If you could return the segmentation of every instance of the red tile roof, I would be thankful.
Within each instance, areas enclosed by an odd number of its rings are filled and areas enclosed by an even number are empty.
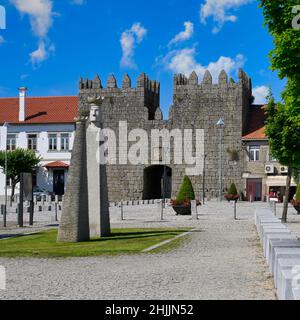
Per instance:
[[[74,119],[77,114],[78,106],[78,97],[72,96],[65,96],[63,97],[26,97],[26,118],[24,122],[19,122],[19,98],[0,98],[0,123],[4,123],[7,122],[11,124],[29,124],[62,123],[74,123]]]
[[[265,133],[265,124],[266,120],[265,107],[264,105],[253,105],[251,108],[247,118],[246,125],[245,130],[244,128],[243,140],[266,140],[268,139]]]
[[[48,163],[48,164],[43,167],[50,168],[69,168],[69,165],[63,162],[59,161],[55,161],[55,162]]]

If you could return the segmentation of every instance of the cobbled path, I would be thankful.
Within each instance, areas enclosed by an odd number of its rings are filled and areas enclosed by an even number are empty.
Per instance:
[[[0,292],[0,299],[131,299],[176,299],[206,300],[211,299],[233,300],[242,299],[275,299],[273,283],[264,260],[253,222],[253,216],[256,206],[263,207],[267,205],[243,203],[238,204],[238,221],[233,221],[233,208],[225,202],[221,205],[215,201],[201,207],[199,221],[194,221],[189,217],[176,217],[171,208],[167,208],[164,222],[158,222],[159,212],[157,206],[124,207],[125,221],[120,222],[120,211],[117,207],[111,209],[112,227],[165,227],[172,226],[194,227],[198,229],[185,239],[181,247],[170,252],[145,254],[126,256],[60,259],[8,259],[0,258],[0,264],[6,268],[7,274],[7,289]]]

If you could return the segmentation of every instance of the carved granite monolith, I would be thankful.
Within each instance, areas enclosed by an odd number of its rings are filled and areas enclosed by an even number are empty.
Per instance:
[[[88,196],[87,165],[86,140],[86,118],[81,116],[77,119],[76,126],[76,130],[68,178],[68,182],[64,199],[62,215],[59,228],[57,242],[81,242],[90,240],[89,227],[89,209],[88,205],[89,201]]]

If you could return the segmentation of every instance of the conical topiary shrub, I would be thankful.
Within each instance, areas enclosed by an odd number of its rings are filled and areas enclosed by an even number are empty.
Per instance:
[[[183,204],[186,202],[193,200],[195,200],[195,196],[194,191],[190,178],[187,176],[184,177],[184,178],[181,186],[176,199],[177,204]]]
[[[225,195],[225,198],[229,201],[237,201],[239,198],[238,192],[235,184],[233,182],[229,188],[227,195]]]
[[[189,177],[185,176],[177,196],[176,200],[172,200],[172,204],[173,208],[177,215],[190,215],[191,213],[191,200],[195,200],[195,196],[193,187],[191,181]]]
[[[238,194],[236,186],[234,183],[232,183],[229,189],[228,194],[231,195],[237,195]]]

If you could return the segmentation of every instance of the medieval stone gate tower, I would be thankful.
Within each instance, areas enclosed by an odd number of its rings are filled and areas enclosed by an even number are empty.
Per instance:
[[[224,134],[224,159],[223,164],[224,180],[223,184],[225,189],[231,182],[235,182],[239,190],[242,190],[242,174],[244,166],[242,154],[242,136],[247,116],[252,100],[252,88],[251,79],[245,74],[243,70],[239,70],[239,82],[229,81],[226,73],[222,70],[217,84],[213,84],[212,77],[207,70],[200,85],[195,71],[188,78],[181,74],[174,76],[174,91],[173,104],[169,110],[169,120],[163,120],[160,104],[160,84],[155,81],[151,81],[144,73],[138,78],[136,87],[132,87],[129,76],[125,75],[122,82],[122,87],[118,88],[116,78],[112,74],[107,81],[106,89],[102,87],[101,79],[97,76],[92,80],[79,80],[79,109],[89,108],[88,97],[96,95],[105,97],[102,107],[103,121],[103,127],[113,129],[119,138],[119,122],[127,121],[128,131],[139,128],[149,132],[154,129],[182,129],[204,129],[204,151],[207,156],[205,169],[206,175],[206,194],[211,197],[217,197],[219,188],[219,130],[216,124],[221,117],[225,120]],[[163,165],[133,165],[119,162],[115,165],[109,165],[107,169],[109,197],[110,201],[146,199],[156,199],[161,198],[161,180],[163,176]],[[185,174],[185,165],[174,164],[173,151],[171,146],[171,163],[167,169],[167,196],[174,197],[178,191],[180,185]],[[202,174],[191,177],[195,190],[197,198],[201,198],[203,188],[202,179]],[[117,155],[121,157],[125,155],[131,144],[129,141],[128,145],[118,145]],[[234,159],[230,156],[235,153]],[[150,155],[154,150],[149,150]]]

